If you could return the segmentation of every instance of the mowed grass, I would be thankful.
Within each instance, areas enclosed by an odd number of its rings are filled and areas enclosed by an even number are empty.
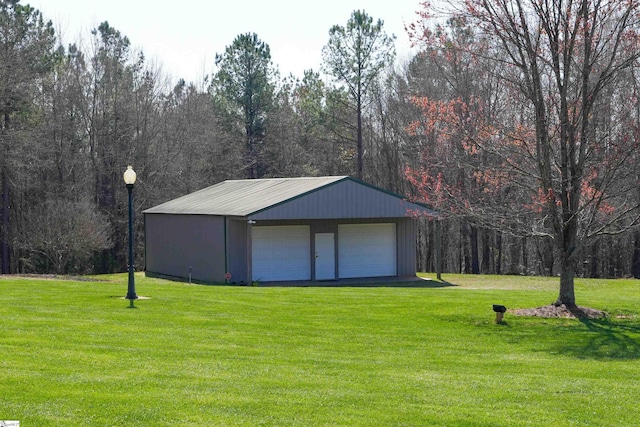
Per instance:
[[[444,275],[445,283],[434,282],[432,287],[252,287],[200,286],[146,278],[136,275],[138,295],[149,297],[131,309],[122,297],[126,292],[126,275],[102,276],[103,282],[0,277],[0,420],[20,420],[22,426],[233,426],[237,425],[322,426],[640,426],[640,280],[577,280],[578,304],[606,310],[611,316],[603,320],[547,319],[515,317],[507,313],[504,324],[495,324],[491,304],[498,303],[514,309],[545,305],[556,299],[558,278]]]

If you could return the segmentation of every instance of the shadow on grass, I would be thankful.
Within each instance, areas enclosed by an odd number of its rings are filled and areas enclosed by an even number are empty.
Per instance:
[[[587,329],[570,337],[563,337],[564,344],[559,349],[560,353],[581,359],[620,360],[633,360],[640,359],[640,323],[617,322],[611,319],[580,319],[580,321]]]
[[[187,282],[190,284],[208,286],[238,286],[261,287],[386,287],[409,288],[441,288],[459,286],[448,282],[440,280],[434,280],[427,278],[421,278],[417,276],[393,277],[360,278],[319,281],[284,281],[264,282],[256,279],[252,284],[243,282],[221,283],[208,282],[180,277],[170,276],[149,272],[145,272],[147,277],[156,278],[178,282]]]
[[[374,283],[352,284],[342,284],[330,285],[328,286],[349,287],[384,287],[407,288],[441,288],[455,286],[450,284],[446,282],[435,281],[429,280],[419,280],[421,281],[407,282],[396,282]]]
[[[405,288],[440,288],[456,286],[445,281],[440,281],[428,279],[414,278],[403,278],[377,279],[344,279],[328,281],[302,281],[280,282],[260,282],[258,286],[263,287],[323,287],[327,288],[336,287],[352,287],[371,288],[382,287]]]

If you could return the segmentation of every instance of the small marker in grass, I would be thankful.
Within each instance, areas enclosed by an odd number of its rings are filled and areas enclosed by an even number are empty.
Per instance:
[[[504,305],[501,305],[493,304],[493,310],[496,314],[496,323],[500,323],[503,321],[504,315],[507,309]]]

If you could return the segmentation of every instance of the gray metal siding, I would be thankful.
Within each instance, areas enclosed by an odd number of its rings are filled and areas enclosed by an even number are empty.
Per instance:
[[[227,219],[227,230],[228,234],[227,243],[227,253],[228,271],[232,274],[231,283],[248,283],[247,267],[248,263],[247,257],[248,255],[247,240],[247,221],[243,220]]]
[[[247,283],[251,280],[250,239],[249,227],[245,219],[235,219],[216,216],[198,215],[145,214],[145,243],[147,271],[168,276],[179,277],[187,279],[191,268],[192,279],[208,282],[223,283],[225,272],[230,272],[232,276],[231,283]],[[335,233],[336,277],[339,277],[338,264],[338,224],[371,223],[396,223],[397,241],[397,276],[413,276],[416,271],[416,225],[413,219],[405,217],[398,218],[369,218],[361,219],[351,218],[308,220],[259,220],[253,227],[271,225],[309,225],[311,236],[311,277],[315,279],[315,233]]]
[[[264,210],[250,216],[251,219],[258,220],[294,219],[331,219],[380,218],[396,218],[406,216],[409,209],[423,208],[380,190],[346,179],[326,187],[321,190],[312,192],[279,205]]]
[[[397,225],[397,254],[398,258],[397,262],[398,276],[403,277],[408,276],[412,276],[416,274],[416,221],[410,218],[403,218],[398,220]]]
[[[164,275],[185,278],[189,278],[190,273],[193,280],[208,282],[223,282],[225,271],[225,255],[224,248],[225,236],[224,217],[197,215],[187,215],[145,214],[146,229],[145,242],[147,271]]]

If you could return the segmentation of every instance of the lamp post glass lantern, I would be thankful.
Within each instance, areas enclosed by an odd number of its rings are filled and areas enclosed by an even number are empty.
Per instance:
[[[123,176],[128,192],[128,196],[129,212],[128,216],[129,234],[129,255],[128,278],[128,291],[125,298],[130,300],[130,307],[134,307],[134,300],[139,298],[138,297],[135,290],[134,267],[133,242],[133,217],[132,194],[133,189],[136,179],[136,174],[132,167],[133,166],[128,166]]]

